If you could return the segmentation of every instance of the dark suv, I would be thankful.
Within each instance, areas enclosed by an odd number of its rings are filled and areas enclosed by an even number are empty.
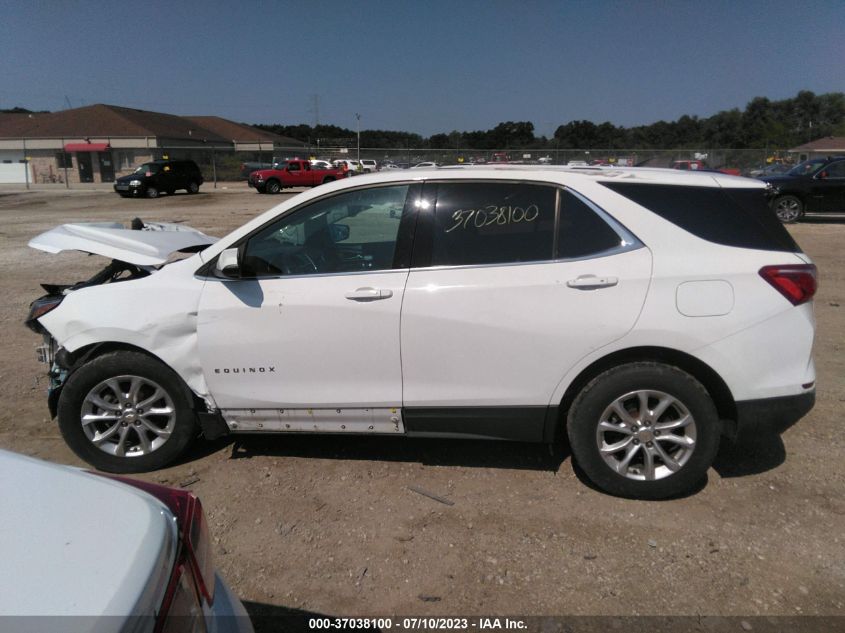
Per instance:
[[[845,156],[811,159],[799,164],[783,175],[767,176],[761,178],[772,186],[772,207],[781,221],[785,223],[791,223],[800,220],[805,213],[824,212],[845,212]]]
[[[199,168],[194,161],[186,160],[161,160],[140,164],[132,174],[118,178],[114,185],[114,190],[123,197],[141,197],[156,198],[162,193],[172,194],[179,189],[184,189],[190,194],[197,193],[204,180]]]

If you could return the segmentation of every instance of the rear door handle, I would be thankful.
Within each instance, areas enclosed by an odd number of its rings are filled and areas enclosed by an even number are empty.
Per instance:
[[[583,275],[567,282],[567,286],[571,288],[586,290],[591,289],[595,289],[614,286],[618,284],[618,278],[609,276],[601,277],[593,275]]]
[[[350,300],[366,302],[367,301],[373,301],[385,299],[392,297],[393,293],[392,290],[386,289],[379,289],[371,287],[362,287],[350,292],[346,293],[346,298]]]

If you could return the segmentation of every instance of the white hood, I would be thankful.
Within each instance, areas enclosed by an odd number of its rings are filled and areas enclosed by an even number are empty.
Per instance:
[[[190,227],[172,223],[145,223],[141,230],[126,229],[121,223],[96,223],[84,223],[64,224],[39,235],[29,242],[30,247],[51,253],[57,253],[68,250],[76,250],[99,255],[136,265],[159,265],[165,263],[172,253],[188,248],[209,245],[216,242],[218,238],[208,236],[197,230]]]

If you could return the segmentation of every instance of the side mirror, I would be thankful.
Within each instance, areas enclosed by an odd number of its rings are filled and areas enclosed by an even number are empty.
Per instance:
[[[218,276],[228,278],[239,278],[240,272],[238,261],[238,248],[232,248],[224,250],[220,253],[215,264],[215,272]]]
[[[335,243],[343,241],[349,238],[350,234],[350,229],[349,225],[343,224],[330,224],[329,227],[330,235],[333,242]]]

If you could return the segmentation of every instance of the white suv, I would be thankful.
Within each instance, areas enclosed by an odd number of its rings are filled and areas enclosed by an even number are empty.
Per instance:
[[[813,361],[815,268],[767,207],[763,182],[717,174],[666,170],[496,166],[373,174],[324,186],[289,199],[218,241],[181,226],[157,225],[137,231],[99,225],[65,225],[35,238],[30,245],[54,252],[70,248],[108,255],[115,260],[100,276],[71,288],[55,286],[33,305],[29,325],[46,336],[41,355],[51,366],[50,406],[71,449],[100,469],[122,472],[157,469],[173,461],[200,432],[210,439],[226,433],[351,433],[501,439],[551,443],[568,433],[574,459],[598,487],[615,494],[656,499],[687,491],[703,478],[723,436],[793,423],[813,406],[815,374]],[[190,257],[163,266],[171,251],[204,249]]]

